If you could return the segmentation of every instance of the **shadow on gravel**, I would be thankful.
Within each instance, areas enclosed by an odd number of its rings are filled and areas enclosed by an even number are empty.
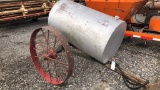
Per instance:
[[[0,25],[0,32],[3,31],[12,31],[14,27],[14,29],[25,27],[27,27],[34,26],[38,24],[44,24],[48,23],[48,18],[46,17],[42,18],[40,18],[36,21],[28,20],[24,20],[9,22],[1,24]]]
[[[158,46],[160,46],[160,42],[157,41],[147,40],[136,38],[127,37],[125,38],[124,39],[122,43],[122,47],[124,45],[128,45],[142,48],[153,48],[151,49],[156,50],[160,51],[160,47]]]

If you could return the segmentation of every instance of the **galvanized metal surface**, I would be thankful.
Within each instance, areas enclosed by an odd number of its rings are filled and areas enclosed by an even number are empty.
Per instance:
[[[117,51],[121,43],[124,36],[124,33],[126,29],[126,24],[125,22],[118,19],[105,14],[99,12],[79,4],[75,3],[71,1],[66,0],[62,0],[58,2],[57,2],[52,9],[49,15],[48,22],[49,25],[61,31],[66,37],[68,41],[81,50],[85,52],[98,60],[103,63],[106,63],[110,58],[114,56],[114,55]]]

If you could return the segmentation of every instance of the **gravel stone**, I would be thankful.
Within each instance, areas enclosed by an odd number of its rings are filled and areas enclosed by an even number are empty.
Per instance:
[[[96,60],[90,56],[76,49],[72,49],[74,56],[74,71],[72,76],[66,81],[64,85],[60,86],[53,85],[45,81],[38,73],[35,69],[30,56],[29,46],[31,33],[36,29],[43,26],[47,26],[47,18],[41,18],[36,22],[26,21],[16,22],[18,23],[7,24],[6,26],[0,27],[0,90],[129,90],[123,82],[122,77],[107,68]],[[141,40],[143,39],[129,38],[125,37],[122,43],[120,48],[114,57],[117,58],[117,62],[121,67],[126,69],[143,78],[150,80],[151,83],[154,83],[160,80],[160,42]],[[145,90],[144,88],[140,90]]]

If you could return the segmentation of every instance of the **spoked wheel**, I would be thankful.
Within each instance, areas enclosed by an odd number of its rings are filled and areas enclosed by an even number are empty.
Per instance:
[[[48,26],[47,26],[35,30],[32,34],[30,41],[30,51],[33,62],[40,75],[46,80],[52,84],[58,85],[63,83],[71,76],[73,68],[73,57],[69,44],[64,36],[58,31]]]

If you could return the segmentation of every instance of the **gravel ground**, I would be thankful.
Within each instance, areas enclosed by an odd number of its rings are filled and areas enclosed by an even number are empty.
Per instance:
[[[75,64],[73,65],[75,66],[73,74],[65,83],[65,84],[61,86],[57,86],[49,84],[49,83],[42,79],[35,69],[33,63],[32,63],[29,51],[29,42],[31,34],[35,29],[39,27],[46,26],[47,24],[47,18],[41,18],[36,22],[26,21],[14,24],[11,24],[0,28],[0,84],[0,90],[129,90],[124,84],[122,79],[119,75],[108,69],[103,65],[99,63],[95,60],[89,56],[81,52],[74,49],[73,48]],[[125,38],[120,48],[114,58],[118,58],[117,63],[123,68],[125,68],[130,71],[139,76],[149,80],[153,83],[157,82],[160,78],[160,42],[151,41],[147,41],[139,39],[131,38]]]

